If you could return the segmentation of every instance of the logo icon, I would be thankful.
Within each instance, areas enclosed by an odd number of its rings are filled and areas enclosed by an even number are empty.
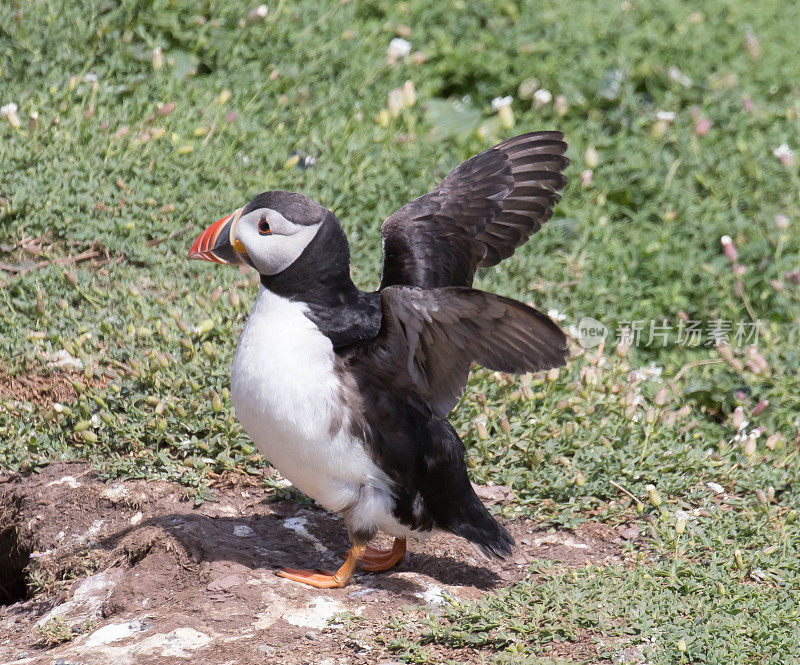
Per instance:
[[[582,347],[587,348],[596,348],[608,335],[608,329],[602,322],[590,317],[583,317],[578,324],[578,340]]]

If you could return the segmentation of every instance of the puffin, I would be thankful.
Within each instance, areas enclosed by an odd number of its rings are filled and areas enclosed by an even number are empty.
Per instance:
[[[476,269],[495,266],[528,240],[550,217],[564,187],[567,145],[559,131],[537,131],[510,138],[460,164],[432,191],[409,202],[381,223],[383,263],[379,288],[371,293],[360,290],[351,280],[349,242],[335,214],[304,195],[286,191],[266,191],[211,225],[193,242],[188,257],[222,264],[251,266],[261,275],[258,293],[238,342],[230,375],[230,397],[240,423],[265,459],[296,487],[327,510],[342,516],[352,545],[338,571],[283,569],[277,575],[318,588],[345,587],[358,567],[367,572],[386,571],[404,559],[408,538],[423,539],[437,530],[463,537],[490,558],[509,556],[514,540],[477,497],[468,477],[464,445],[447,417],[464,393],[472,363],[505,373],[535,372],[563,365],[569,355],[565,335],[548,316],[516,300],[472,288]],[[369,546],[379,531],[395,539],[390,550]]]

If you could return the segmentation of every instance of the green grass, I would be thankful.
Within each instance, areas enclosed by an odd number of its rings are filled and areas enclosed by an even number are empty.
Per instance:
[[[479,276],[479,286],[562,311],[567,326],[591,315],[613,330],[602,362],[580,355],[555,377],[535,376],[530,385],[478,370],[453,421],[465,437],[474,480],[512,486],[518,512],[553,525],[574,526],[587,519],[641,524],[644,562],[635,568],[567,571],[538,562],[531,579],[471,606],[455,606],[431,624],[422,641],[479,646],[486,658],[546,658],[552,640],[595,640],[600,659],[610,659],[618,645],[647,647],[649,662],[768,663],[799,659],[797,565],[800,291],[788,273],[800,266],[800,173],[772,155],[781,143],[800,149],[797,36],[800,32],[800,5],[713,0],[697,7],[671,0],[576,2],[275,2],[264,20],[240,24],[253,6],[238,2],[143,1],[69,2],[4,2],[0,8],[0,104],[19,104],[20,129],[0,116],[0,243],[8,249],[25,238],[44,236],[39,255],[4,250],[0,262],[47,261],[98,247],[108,249],[110,263],[42,267],[20,275],[0,270],[0,368],[10,374],[46,372],[42,354],[65,349],[83,361],[87,388],[62,412],[4,399],[0,417],[0,466],[26,470],[59,458],[89,458],[109,476],[164,477],[183,482],[198,500],[213,496],[206,487],[214,474],[233,467],[258,473],[263,464],[234,419],[226,389],[230,359],[254,289],[244,274],[184,260],[188,244],[201,229],[264,189],[299,189],[338,213],[351,240],[355,278],[364,289],[377,286],[380,261],[379,225],[394,209],[433,186],[452,166],[506,136],[534,129],[559,128],[570,142],[570,183],[552,221],[512,258]],[[759,347],[768,369],[757,373],[722,360],[714,348],[680,346],[675,339],[679,317],[702,321],[764,322]],[[623,322],[662,320],[673,330],[668,345],[642,345],[617,358],[613,333]],[[390,89],[413,80],[420,100],[387,124],[377,121]],[[518,86],[531,77],[567,102],[563,113],[519,99]],[[386,47],[403,28],[426,61],[386,63]],[[763,433],[753,451],[735,438],[731,414],[737,405]],[[504,130],[490,109],[493,97],[514,94],[515,129]],[[746,272],[737,279],[719,244],[722,235],[732,236]],[[651,364],[664,368],[661,379],[631,380],[629,370]],[[312,155],[317,163],[307,170],[284,165],[296,150]],[[589,145],[598,152],[592,183],[580,185]],[[750,32],[761,41],[759,59],[744,47]],[[685,533],[674,533],[678,510],[690,515]],[[714,121],[707,135],[695,133],[696,117]],[[707,481],[724,486],[724,503],[705,487]],[[658,124],[657,111],[675,112],[673,124]],[[154,70],[153,49],[163,48],[164,66]],[[750,411],[763,399],[770,405],[754,419]],[[789,229],[776,227],[775,214],[789,217]],[[658,489],[660,506],[647,495],[650,483]],[[418,644],[408,657],[424,658],[425,646]],[[764,444],[776,432],[782,439],[771,449]],[[146,242],[178,234],[154,248]]]

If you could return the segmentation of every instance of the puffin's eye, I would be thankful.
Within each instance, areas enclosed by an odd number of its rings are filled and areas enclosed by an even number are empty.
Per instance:
[[[259,221],[258,225],[259,235],[268,235],[272,234],[271,228],[269,223],[266,217],[262,217]]]

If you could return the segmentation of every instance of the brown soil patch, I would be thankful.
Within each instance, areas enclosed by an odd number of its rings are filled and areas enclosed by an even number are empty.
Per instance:
[[[0,398],[10,398],[18,402],[31,402],[40,407],[46,407],[56,403],[68,404],[76,400],[78,396],[72,381],[84,386],[88,383],[83,373],[75,371],[58,371],[47,374],[33,373],[20,374],[13,376],[0,372]],[[102,385],[101,380],[93,380],[91,385]]]
[[[530,521],[505,522],[518,544],[511,559],[490,562],[464,540],[439,534],[422,543],[411,542],[409,557],[388,574],[359,573],[348,588],[322,591],[284,580],[273,573],[282,566],[337,568],[348,545],[342,520],[318,509],[279,499],[252,484],[226,481],[213,489],[218,500],[198,507],[185,500],[183,487],[164,482],[133,481],[102,483],[86,464],[57,463],[36,474],[0,479],[0,506],[15,507],[0,513],[0,535],[13,529],[15,547],[30,558],[27,571],[37,582],[39,591],[26,600],[0,608],[0,662],[49,663],[58,661],[121,665],[128,663],[162,664],[189,657],[199,665],[241,662],[325,663],[331,665],[371,663],[396,660],[374,637],[387,634],[389,622],[403,613],[412,620],[437,609],[445,596],[468,600],[523,579],[533,558],[549,558],[570,566],[621,562],[618,533],[585,525],[575,532],[542,530]],[[41,628],[60,616],[73,628],[74,639],[46,651]],[[465,651],[446,655],[460,662],[481,662],[483,656]],[[334,617],[350,617],[330,624]]]

